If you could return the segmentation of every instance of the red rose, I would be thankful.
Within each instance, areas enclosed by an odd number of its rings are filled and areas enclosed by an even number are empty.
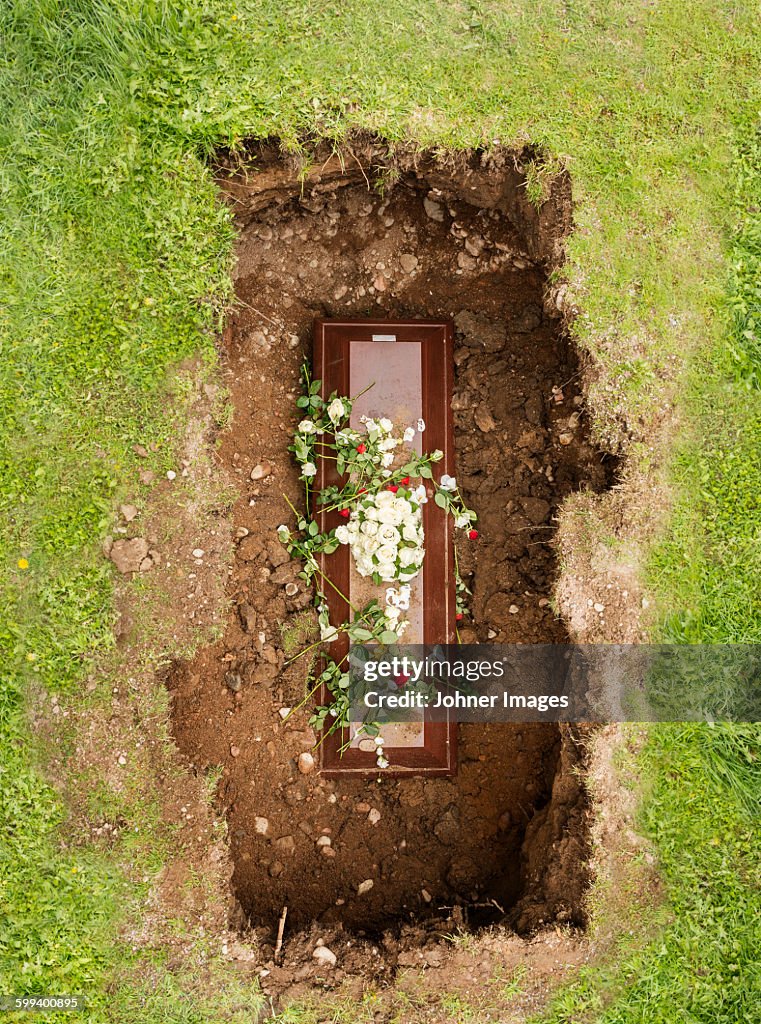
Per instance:
[[[401,674],[394,677],[394,681],[397,687],[401,688],[406,685],[410,678],[410,675]]]
[[[407,477],[402,478],[400,482],[401,485],[405,485],[405,486],[409,485],[410,481],[410,476],[405,476]]]
[[[387,490],[395,494],[398,490],[398,486],[396,485],[388,485]]]
[[[457,613],[456,616],[456,620],[458,621],[462,621],[463,619],[463,613]]]
[[[366,452],[366,447],[364,443],[360,443],[356,448],[357,453],[361,454]]]
[[[469,539],[474,540],[478,538],[479,537],[479,533],[476,529],[471,529],[468,534]]]
[[[350,510],[348,509],[343,509],[339,511],[339,515],[344,518],[348,518],[350,515]]]

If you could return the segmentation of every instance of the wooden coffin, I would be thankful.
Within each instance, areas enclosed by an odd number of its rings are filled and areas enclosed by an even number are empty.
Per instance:
[[[453,375],[453,329],[451,321],[389,321],[316,319],[314,331],[314,377],[322,381],[322,394],[326,399],[332,392],[351,397],[362,394],[353,407],[350,425],[361,431],[360,416],[386,416],[400,423],[414,424],[421,417],[427,427],[413,442],[419,451],[443,450],[444,458],[432,467],[436,481],[445,473],[454,475],[454,450],[451,402]],[[405,644],[455,643],[456,630],[456,598],[452,520],[434,503],[431,483],[425,481],[430,499],[423,507],[426,556],[413,588]],[[448,775],[456,771],[456,724],[452,722],[428,722],[421,711],[418,722],[384,726],[385,753],[391,765],[383,774]],[[320,764],[324,774],[379,773],[371,743],[340,729],[322,742]],[[343,545],[334,553],[324,557],[322,569],[356,607],[366,602],[352,599],[366,584],[353,568],[351,551]],[[330,587],[325,587],[332,625],[350,618],[349,605]],[[320,489],[338,481],[332,461],[321,460],[315,485]],[[329,651],[337,661],[346,654],[349,640],[342,634]],[[344,522],[336,511],[325,513],[322,529],[331,529]]]

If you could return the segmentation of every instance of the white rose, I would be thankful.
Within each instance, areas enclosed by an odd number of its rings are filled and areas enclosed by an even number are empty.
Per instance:
[[[386,620],[391,623],[395,623],[399,618],[401,614],[401,610],[398,607],[392,606],[386,610],[385,615]]]
[[[387,452],[392,450],[396,447],[398,442],[393,438],[386,438],[378,443],[378,449],[383,452]]]
[[[372,507],[368,507],[364,509],[364,515],[366,520],[377,521],[379,516],[379,512],[378,509]]]
[[[403,518],[411,514],[412,512],[412,507],[408,500],[397,496],[393,501],[391,507],[397,510]]]
[[[389,452],[382,455],[381,460],[381,464],[384,468],[388,468],[393,464],[394,458],[394,454]]]
[[[470,518],[466,515],[459,515],[455,517],[454,523],[456,528],[464,528],[470,525]]]
[[[417,432],[424,432],[426,428],[424,419],[420,418],[417,422]]]
[[[361,541],[361,550],[368,555],[372,555],[377,552],[381,545],[380,541],[376,537],[366,536]]]
[[[394,493],[390,491],[385,490],[380,492],[374,497],[375,505],[379,508],[390,505],[395,499]]]
[[[298,425],[298,430],[299,432],[307,434],[316,432],[317,429],[315,423],[310,419],[303,419]]]
[[[418,531],[415,525],[408,523],[403,526],[402,531],[402,537],[405,541],[412,542],[418,542]]]
[[[382,544],[391,544],[398,545],[400,538],[400,534],[398,530],[395,526],[388,524],[382,524],[377,531],[378,538]]]
[[[378,510],[377,517],[379,522],[385,525],[397,526],[401,524],[401,516],[393,507],[385,507]]]
[[[425,485],[420,484],[416,487],[412,493],[415,499],[419,505],[425,504],[428,500]]]
[[[410,426],[411,427],[406,428],[403,435],[403,439],[405,443],[410,443],[414,438],[415,432],[416,434],[415,428]]]
[[[307,462],[302,465],[302,475],[305,477],[312,477],[316,475],[317,471],[316,466],[311,462]]]
[[[422,560],[422,553],[420,548],[404,548],[399,551],[399,560],[401,565],[405,567],[419,564]]]
[[[389,544],[385,544],[379,546],[375,552],[375,556],[379,564],[383,566],[390,564],[395,564],[397,557],[397,549],[395,545]]]
[[[390,419],[386,417],[379,418],[378,424],[384,432],[389,433],[393,428],[393,423]]]
[[[341,525],[335,529],[335,538],[342,544],[346,544],[350,542],[351,537],[347,526]]]
[[[327,409],[328,417],[335,426],[345,415],[345,408],[341,398],[335,398],[329,405]]]
[[[378,525],[376,521],[372,520],[365,520],[361,525],[360,532],[368,536],[373,537],[378,534]]]
[[[455,478],[447,474],[442,474],[440,482],[440,488],[447,491],[454,491],[457,486]]]

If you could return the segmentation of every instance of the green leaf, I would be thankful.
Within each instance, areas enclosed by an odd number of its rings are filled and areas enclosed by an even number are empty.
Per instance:
[[[315,537],[319,533],[319,529],[318,525],[316,521],[311,521],[307,531],[310,537]]]
[[[444,509],[448,508],[448,501],[444,494],[437,492],[434,498],[435,503],[440,507]]]
[[[305,396],[302,396],[297,399],[296,404],[297,407],[303,409],[308,407],[310,403],[309,398]]]
[[[398,638],[396,633],[390,630],[386,630],[381,633],[380,638],[380,642],[384,644],[393,644],[397,642]]]

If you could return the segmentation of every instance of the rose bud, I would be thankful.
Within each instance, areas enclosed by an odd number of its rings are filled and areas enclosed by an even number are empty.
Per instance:
[[[388,485],[387,490],[395,494],[398,490],[398,485]]]
[[[410,476],[405,476],[407,477],[402,478],[400,482],[400,484],[405,486],[409,485],[410,481]]]
[[[394,677],[394,681],[397,687],[401,688],[406,685],[410,678],[410,675],[401,674]]]
[[[456,615],[456,620],[458,621],[462,621],[463,619],[463,613],[459,612]]]
[[[343,509],[339,511],[339,515],[344,518],[348,518],[350,515],[350,510],[348,509]]]
[[[479,537],[479,533],[476,529],[471,529],[468,533],[468,535],[469,539],[474,540],[478,538]]]
[[[364,443],[360,443],[356,448],[357,453],[362,454],[366,452],[366,447]]]

